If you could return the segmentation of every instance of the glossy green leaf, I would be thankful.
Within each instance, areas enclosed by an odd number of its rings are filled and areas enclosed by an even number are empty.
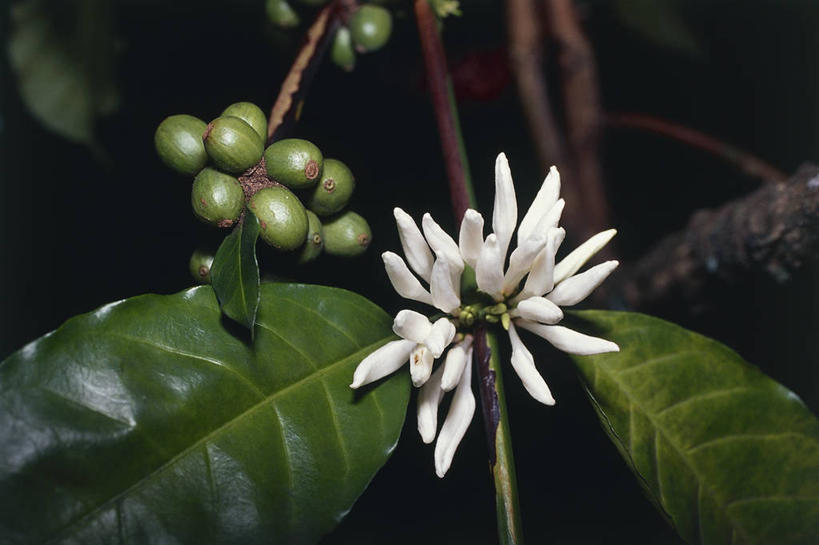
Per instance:
[[[252,328],[255,322],[259,301],[259,287],[260,281],[259,268],[256,253],[256,244],[260,230],[258,219],[250,210],[246,210],[244,221],[235,228],[224,240],[217,251],[211,267],[211,281],[224,314],[248,328]]]
[[[24,0],[11,6],[12,31],[8,41],[8,53],[11,66],[14,71],[22,99],[34,116],[47,128],[72,141],[95,146],[94,130],[97,117],[114,111],[119,101],[115,83],[116,39],[113,22],[112,3],[105,0]]]
[[[94,312],[71,319],[54,332],[30,344],[0,364],[0,542],[7,544],[34,543],[71,544],[298,544],[314,542],[342,518],[393,450],[403,423],[409,392],[407,374],[401,373],[364,393],[348,388],[356,364],[372,350],[393,338],[390,319],[381,309],[357,295],[339,289],[293,284],[264,284],[253,346],[227,332],[213,290],[205,285],[170,296],[146,295],[107,305]]]
[[[819,542],[819,422],[796,395],[760,372],[724,345],[670,323],[637,313],[589,311],[572,315],[582,323],[580,329],[619,343],[620,353],[574,358],[602,425],[649,494],[688,544],[714,544],[805,545]]]

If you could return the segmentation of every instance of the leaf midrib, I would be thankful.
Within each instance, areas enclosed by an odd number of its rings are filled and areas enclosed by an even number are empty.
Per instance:
[[[711,497],[716,505],[718,505],[725,517],[732,522],[732,530],[740,532],[745,542],[752,542],[745,531],[734,518],[730,516],[724,504],[718,500],[711,486],[699,473],[693,466],[685,455],[686,451],[676,444],[658,424],[653,417],[653,416],[642,404],[635,400],[630,391],[619,379],[617,374],[602,365],[594,365],[605,373],[619,386],[631,403],[641,411],[651,423],[654,428],[656,433],[663,436],[668,443],[676,452],[690,470],[697,480],[697,484],[703,487]],[[656,463],[658,473],[659,471],[659,458]],[[661,486],[658,475],[658,490]],[[631,428],[628,435],[632,434]],[[655,438],[655,450],[657,447]],[[631,450],[629,447],[629,452],[631,456]],[[701,509],[698,504],[697,509]]]
[[[143,485],[185,456],[240,420],[273,401],[293,389],[323,376],[342,365],[355,356],[372,350],[392,337],[391,335],[361,348],[351,354],[315,371],[301,379],[267,396],[255,404],[249,407],[185,448],[166,462],[152,470],[146,475],[122,491],[104,501],[96,507],[77,518],[69,522],[56,531],[56,535],[48,541],[53,544],[66,535],[70,529],[79,525],[89,518],[102,511],[110,505]]]

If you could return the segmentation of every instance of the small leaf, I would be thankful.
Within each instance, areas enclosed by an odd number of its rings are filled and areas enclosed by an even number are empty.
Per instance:
[[[96,146],[94,130],[97,117],[114,111],[118,102],[118,95],[115,83],[115,40],[111,2],[104,0],[76,0],[71,2],[48,0],[28,0],[15,4],[11,10],[13,26],[8,42],[9,59],[16,76],[22,99],[34,116],[49,129],[72,141],[92,146]]]
[[[260,230],[258,219],[250,210],[246,210],[244,221],[236,227],[232,233],[225,238],[216,253],[211,268],[211,281],[223,311],[227,316],[248,328],[253,328],[259,303],[259,289],[260,279],[258,263],[256,255],[256,244]]]
[[[390,317],[366,299],[340,289],[292,284],[264,284],[253,347],[227,332],[212,288],[203,285],[171,296],[146,295],[107,305],[94,312],[74,318],[0,363],[0,535],[4,544],[39,543],[66,544],[314,544],[342,519],[394,448],[404,420],[409,391],[408,374],[403,372],[362,394],[348,388],[356,364],[372,350],[393,338]]]
[[[729,544],[802,545],[819,542],[819,422],[794,393],[772,380],[722,344],[662,320],[635,313],[590,311],[573,313],[595,334],[618,343],[622,352],[574,358],[604,428],[655,503],[672,522],[679,534],[690,544]]]

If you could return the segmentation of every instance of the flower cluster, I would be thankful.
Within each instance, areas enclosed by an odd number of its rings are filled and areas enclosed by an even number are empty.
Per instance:
[[[388,343],[365,358],[356,369],[351,387],[356,388],[377,380],[395,371],[408,361],[413,384],[420,389],[418,404],[418,430],[424,442],[431,443],[436,437],[439,406],[446,392],[455,390],[448,413],[437,439],[434,456],[436,473],[443,478],[474,414],[475,400],[471,387],[472,337],[468,330],[475,322],[500,323],[508,332],[512,349],[511,364],[526,389],[533,398],[547,405],[553,405],[555,401],[545,381],[536,368],[533,357],[520,338],[518,328],[525,329],[545,339],[560,350],[573,354],[589,355],[620,350],[616,343],[579,333],[558,324],[564,316],[560,306],[571,306],[585,299],[618,265],[618,261],[608,261],[577,274],[581,267],[617,233],[614,229],[598,233],[556,263],[555,257],[566,231],[558,225],[565,203],[560,197],[560,175],[553,166],[519,225],[516,197],[507,158],[502,152],[497,158],[495,169],[495,195],[491,234],[484,238],[484,218],[475,210],[467,210],[462,221],[457,244],[427,213],[423,217],[421,230],[407,213],[397,207],[394,212],[406,261],[391,251],[382,255],[391,284],[402,297],[433,306],[443,314],[433,322],[426,316],[412,310],[401,310],[394,319],[393,330],[401,339]],[[478,292],[461,294],[462,278],[467,267],[473,270]],[[507,253],[517,227],[516,246],[507,259]],[[433,373],[434,361],[446,353],[444,361]],[[471,298],[479,302],[462,304]]]

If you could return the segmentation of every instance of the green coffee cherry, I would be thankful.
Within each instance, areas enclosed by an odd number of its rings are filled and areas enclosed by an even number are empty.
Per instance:
[[[299,259],[299,263],[305,263],[312,261],[318,257],[324,248],[323,233],[321,222],[316,214],[307,209],[308,229],[305,244],[301,252]]]
[[[346,26],[341,26],[336,33],[331,49],[331,57],[333,62],[342,69],[349,72],[353,70],[355,65],[355,53],[352,42],[350,30]]]
[[[389,11],[383,7],[371,5],[362,5],[354,14],[349,23],[352,39],[358,52],[370,52],[381,48],[386,44],[390,36],[392,28],[392,18]]]
[[[189,270],[195,281],[202,284],[210,284],[210,272],[214,258],[212,254],[199,250],[195,250],[192,255],[189,262]]]
[[[333,214],[341,210],[348,202],[353,192],[355,185],[355,181],[351,171],[343,162],[333,159],[325,159],[321,179],[306,199],[306,205],[318,215],[325,216]]]
[[[306,211],[300,200],[290,191],[286,187],[276,186],[259,190],[250,200],[248,206],[258,218],[261,230],[260,235],[268,244],[278,249],[287,251],[294,250],[304,244],[308,230],[308,221]]]
[[[299,17],[286,0],[267,0],[266,9],[269,20],[275,25],[284,28],[291,28],[299,25]]]
[[[292,189],[301,189],[313,187],[319,179],[322,171],[323,157],[319,149],[309,141],[295,138],[289,138],[275,142],[266,149],[264,154],[266,169],[269,176],[280,183]]]
[[[222,113],[221,116],[230,116],[239,118],[249,125],[259,136],[263,142],[267,140],[267,119],[264,113],[259,107],[252,103],[248,102],[240,102],[229,105]]]
[[[364,218],[352,211],[347,211],[323,223],[323,230],[325,250],[328,254],[345,257],[352,257],[362,254],[368,247],[372,239],[372,234],[369,226]]]
[[[241,186],[236,178],[211,168],[204,168],[196,177],[193,184],[191,201],[194,212],[203,221],[222,227],[230,227],[238,218],[244,205],[244,193]]]
[[[254,165],[260,160],[263,152],[263,141],[250,125],[238,117],[224,116],[216,119],[209,124],[203,135],[204,145],[208,155],[219,169],[231,173],[240,173]]]
[[[154,136],[154,141],[157,152],[164,164],[178,172],[192,176],[199,172],[206,165],[208,157],[202,141],[202,135],[206,128],[206,124],[198,118],[188,115],[181,114],[167,117],[158,126]]]

